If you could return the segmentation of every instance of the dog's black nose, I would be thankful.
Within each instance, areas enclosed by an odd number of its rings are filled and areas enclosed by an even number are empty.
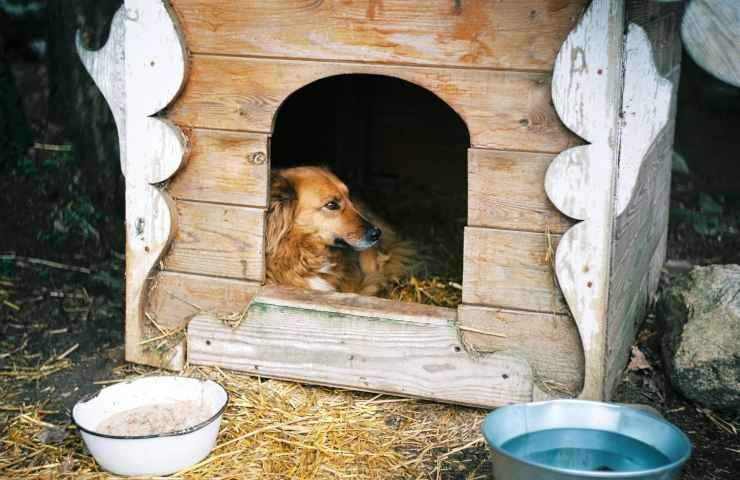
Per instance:
[[[373,227],[366,231],[366,237],[369,241],[374,242],[378,240],[381,236],[382,234],[382,230],[376,227]]]

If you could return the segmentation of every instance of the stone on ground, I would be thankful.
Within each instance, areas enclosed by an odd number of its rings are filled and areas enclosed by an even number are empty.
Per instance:
[[[667,373],[674,387],[688,398],[709,407],[723,409],[740,410],[740,265],[714,265],[705,267],[695,267],[687,273],[668,276],[663,286],[658,305],[658,318],[663,327],[662,349]]]

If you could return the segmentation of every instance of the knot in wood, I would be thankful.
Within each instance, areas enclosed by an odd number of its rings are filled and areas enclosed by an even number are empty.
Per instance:
[[[253,165],[261,165],[265,163],[266,161],[266,155],[265,153],[260,151],[261,152],[255,152],[251,154],[248,158],[248,162]]]

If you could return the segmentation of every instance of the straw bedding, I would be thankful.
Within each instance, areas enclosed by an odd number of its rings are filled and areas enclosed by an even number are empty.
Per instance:
[[[478,429],[483,416],[482,411],[372,394],[309,386],[273,380],[265,380],[223,371],[215,368],[189,367],[184,374],[189,376],[214,379],[224,385],[230,396],[216,448],[204,461],[169,478],[194,479],[198,478],[239,479],[246,478],[351,479],[438,478],[484,478],[484,474],[459,463],[481,460],[467,458],[460,453],[482,444]],[[112,478],[99,470],[92,457],[86,454],[81,440],[69,423],[47,421],[55,412],[46,409],[44,404],[25,406],[15,403],[12,392],[4,388],[0,401],[0,413],[6,417],[0,438],[0,477],[38,479],[65,478],[85,479]],[[114,370],[117,378],[110,381],[162,373],[153,369],[127,365]],[[473,473],[459,477],[454,473],[463,469]]]

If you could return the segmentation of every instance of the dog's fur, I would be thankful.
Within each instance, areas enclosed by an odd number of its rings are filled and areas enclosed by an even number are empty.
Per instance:
[[[375,296],[386,287],[392,279],[406,275],[415,261],[415,252],[411,244],[400,240],[390,227],[377,219],[369,220],[368,212],[362,212],[350,198],[348,188],[328,169],[316,167],[297,167],[272,172],[271,180],[271,197],[267,217],[266,250],[266,277],[268,283],[328,291],[352,292]]]

